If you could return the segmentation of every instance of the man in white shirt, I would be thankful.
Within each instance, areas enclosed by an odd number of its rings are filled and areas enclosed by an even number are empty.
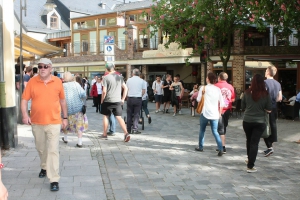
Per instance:
[[[126,84],[128,88],[127,101],[127,131],[130,133],[134,134],[138,134],[142,133],[138,131],[138,123],[140,115],[140,112],[142,104],[142,97],[144,94],[146,90],[146,86],[141,78],[139,77],[140,73],[139,69],[134,69],[132,75],[132,77],[127,80]]]
[[[156,110],[155,112],[157,113],[161,111],[160,109],[161,101],[162,103],[163,91],[163,82],[161,81],[161,77],[159,74],[156,78],[156,81],[153,82],[152,88],[154,93],[156,106]]]

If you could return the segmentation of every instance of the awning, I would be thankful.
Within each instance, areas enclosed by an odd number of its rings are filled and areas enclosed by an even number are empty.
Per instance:
[[[40,41],[30,37],[28,35],[22,34],[22,49],[35,55],[37,55],[41,57],[51,57],[61,55],[63,54],[63,49]],[[20,47],[20,36],[18,36],[14,38],[15,47],[19,49]]]
[[[24,61],[33,60],[35,59],[35,56],[32,54],[30,54],[26,52],[22,51],[23,59]],[[17,60],[20,55],[20,50],[19,48],[15,48],[14,50],[15,56],[15,60]]]

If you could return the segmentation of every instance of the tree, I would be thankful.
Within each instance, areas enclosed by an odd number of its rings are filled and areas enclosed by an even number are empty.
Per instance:
[[[261,30],[265,29],[265,27],[269,24],[273,26],[273,30],[274,34],[278,34],[285,38],[289,38],[287,37],[294,33],[293,29],[298,32],[294,35],[298,38],[300,37],[300,19],[299,21],[300,15],[300,0],[266,0],[262,1],[257,1],[249,2],[249,8],[255,12],[259,18],[263,19],[264,23],[260,20],[254,19],[254,21]]]
[[[233,36],[236,30],[244,31],[249,25],[255,17],[255,15],[251,13],[247,6],[249,5],[246,0],[166,0],[154,1],[156,3],[151,7],[152,22],[148,25],[154,27],[154,31],[164,31],[168,35],[169,39],[165,46],[167,47],[172,42],[178,42],[181,48],[192,47],[194,48],[193,55],[200,54],[205,48],[205,43],[210,43],[211,49],[218,52],[223,65],[223,71],[227,71],[227,64],[230,58],[232,45],[233,45]]]

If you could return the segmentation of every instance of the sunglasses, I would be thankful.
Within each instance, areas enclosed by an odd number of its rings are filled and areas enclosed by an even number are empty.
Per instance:
[[[38,65],[38,69],[42,69],[42,68],[47,69],[51,66],[44,65],[46,66]]]

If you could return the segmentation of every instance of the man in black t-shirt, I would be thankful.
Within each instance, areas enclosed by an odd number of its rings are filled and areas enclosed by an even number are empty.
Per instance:
[[[171,100],[171,90],[170,92],[169,88],[172,83],[172,80],[171,75],[167,74],[166,76],[166,80],[164,81],[163,82],[163,87],[162,85],[164,92],[163,100],[164,106],[163,114],[164,113],[169,113],[169,109]]]
[[[274,152],[273,145],[274,142],[277,142],[277,126],[276,121],[278,116],[277,115],[277,102],[282,100],[282,92],[280,83],[272,78],[276,75],[277,69],[275,66],[270,66],[266,68],[265,76],[267,79],[266,78],[265,82],[267,90],[268,91],[271,98],[272,104],[272,111],[269,115],[269,123],[271,134],[268,138],[264,138],[265,143],[268,149],[264,152],[264,153],[266,157],[270,155]]]

